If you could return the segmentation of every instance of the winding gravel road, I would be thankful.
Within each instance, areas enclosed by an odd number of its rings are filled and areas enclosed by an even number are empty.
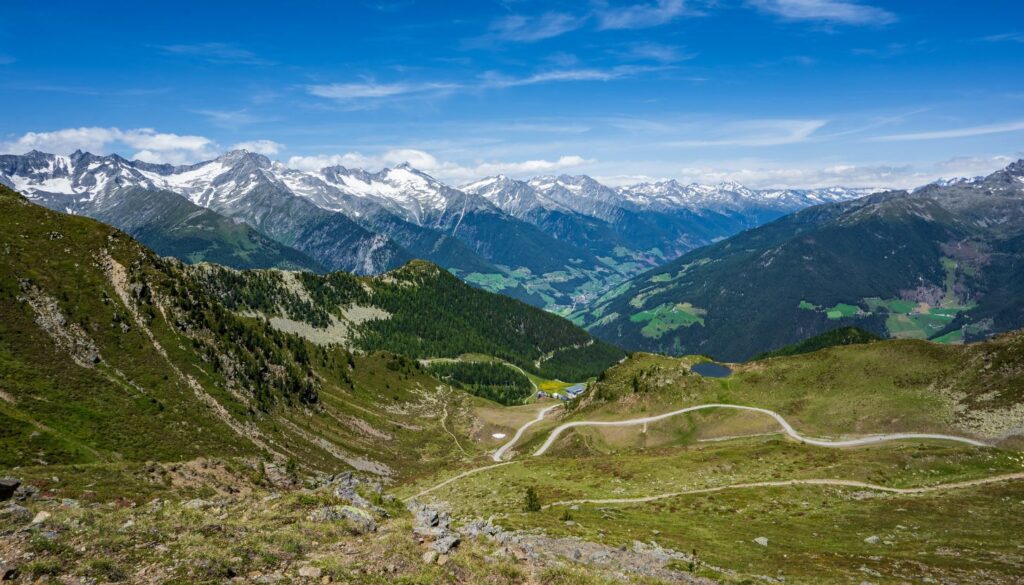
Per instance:
[[[554,502],[543,506],[543,508],[582,504],[620,504],[643,503],[686,495],[711,493],[736,489],[779,487],[802,485],[821,485],[859,488],[898,494],[918,494],[959,489],[1001,482],[1024,479],[1024,473],[1014,473],[960,482],[913,488],[896,488],[852,480],[830,479],[800,479],[777,481],[745,483],[665,493],[650,496],[630,498],[596,499],[583,499]]]
[[[986,443],[970,438],[951,435],[923,433],[898,433],[875,435],[854,439],[833,441],[806,437],[798,433],[782,416],[771,410],[755,407],[726,404],[706,404],[690,407],[654,416],[618,421],[577,421],[566,423],[554,429],[543,444],[532,456],[542,456],[552,445],[562,432],[570,428],[585,426],[630,426],[655,422],[697,410],[721,408],[758,412],[772,417],[780,424],[787,435],[806,444],[824,447],[849,447],[901,440],[930,439],[954,441],[981,447],[990,446]],[[495,461],[500,460],[495,453]]]
[[[563,405],[559,403],[540,410],[535,419],[529,421],[519,428],[511,439],[500,447],[493,453],[492,458],[495,462],[500,462],[507,451],[511,449],[519,440],[527,428],[540,421],[544,418],[546,414]]]

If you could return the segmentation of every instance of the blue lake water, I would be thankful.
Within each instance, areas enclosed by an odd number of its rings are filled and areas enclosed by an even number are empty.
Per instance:
[[[693,365],[691,368],[692,371],[704,377],[723,378],[730,376],[733,371],[729,368],[722,365],[710,362],[704,362]]]

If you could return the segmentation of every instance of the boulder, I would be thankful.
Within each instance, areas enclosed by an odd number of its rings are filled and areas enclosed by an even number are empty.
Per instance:
[[[320,568],[311,566],[302,566],[298,572],[299,576],[306,578],[317,579],[321,578],[322,574],[322,570]]]
[[[4,501],[13,498],[21,483],[17,478],[11,477],[2,477],[0,480],[0,501]]]
[[[425,564],[434,564],[438,559],[440,555],[436,550],[431,549],[427,551],[422,555],[422,559]]]
[[[879,544],[881,540],[880,537],[876,536],[875,534],[864,539],[865,543],[874,545],[875,544]]]
[[[765,537],[758,537],[753,540],[756,544],[757,544],[761,546],[766,547],[768,546],[768,539]]]
[[[311,511],[308,517],[310,521],[319,522],[329,522],[341,520],[345,520],[349,522],[361,533],[375,532],[377,529],[377,524],[373,516],[368,512],[350,505],[339,505],[335,506],[323,506]]]
[[[460,542],[460,538],[456,535],[450,533],[449,535],[439,538],[430,545],[431,549],[432,549],[443,555],[450,553]]]
[[[44,511],[39,511],[32,520],[31,523],[35,525],[36,524],[40,524],[46,522],[51,516],[50,512]]]

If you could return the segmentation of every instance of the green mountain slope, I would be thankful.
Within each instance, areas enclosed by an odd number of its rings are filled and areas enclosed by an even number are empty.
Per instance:
[[[354,355],[338,345],[319,345],[271,326],[267,321],[232,312],[189,275],[205,269],[158,257],[122,232],[91,219],[58,213],[35,205],[8,189],[0,189],[0,467],[74,465],[109,466],[141,465],[145,461],[179,461],[217,456],[283,464],[292,459],[307,468],[331,471],[350,469],[385,475],[408,473],[454,458],[451,435],[441,427],[451,428],[473,398],[436,381],[416,362],[395,354],[379,352]]]
[[[604,297],[577,317],[595,335],[624,347],[678,354],[700,353],[735,361],[790,344],[838,326],[856,326],[885,336],[958,342],[1024,326],[1024,256],[1021,244],[1024,227],[1024,161],[974,183],[946,187],[932,186],[912,193],[888,192],[849,202],[813,207],[690,253],[662,267],[642,274]]]

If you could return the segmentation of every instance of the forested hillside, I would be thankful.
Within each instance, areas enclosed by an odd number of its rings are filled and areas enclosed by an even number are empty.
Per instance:
[[[593,376],[625,356],[621,350],[592,338],[589,334],[565,319],[504,296],[496,295],[467,285],[443,269],[423,261],[416,261],[378,277],[358,277],[341,271],[325,275],[271,271],[237,271],[209,265],[188,270],[194,286],[208,290],[234,311],[257,313],[270,318],[272,323],[306,332],[310,338],[332,340],[364,351],[387,350],[417,358],[454,357],[466,353],[480,353],[497,357],[545,377],[576,381]]]

